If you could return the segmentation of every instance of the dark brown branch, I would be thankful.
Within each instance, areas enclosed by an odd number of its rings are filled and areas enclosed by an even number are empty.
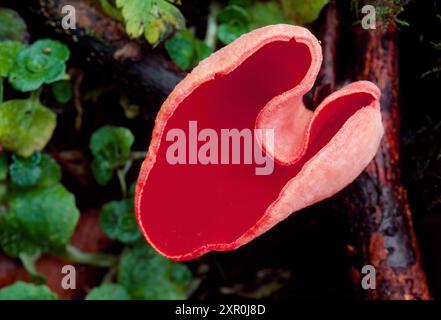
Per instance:
[[[131,94],[147,101],[156,107],[165,99],[178,82],[182,79],[182,75],[160,54],[146,45],[128,38],[121,24],[108,17],[96,8],[85,1],[79,0],[25,0],[14,5],[21,14],[39,30],[42,25],[46,26],[49,35],[60,37],[79,52],[86,54],[86,59],[106,68],[104,71],[108,71],[115,76],[116,80],[120,81]],[[75,30],[66,30],[60,25],[63,17],[62,9],[65,4],[75,7],[77,27]]]
[[[385,134],[377,155],[359,178],[340,194],[341,198],[345,204],[351,226],[352,238],[348,247],[353,254],[356,284],[360,289],[360,271],[363,265],[371,265],[376,268],[377,290],[360,290],[361,294],[371,299],[430,299],[425,274],[421,265],[420,253],[412,221],[412,215],[408,204],[407,193],[401,182],[400,172],[399,133],[400,122],[399,89],[399,73],[397,39],[397,29],[391,26],[388,30],[358,30],[356,36],[360,50],[358,64],[359,68],[357,80],[369,80],[377,84],[382,91],[381,106]]]

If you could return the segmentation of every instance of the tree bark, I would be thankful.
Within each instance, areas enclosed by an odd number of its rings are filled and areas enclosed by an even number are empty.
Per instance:
[[[399,69],[397,39],[397,29],[391,25],[388,29],[366,30],[359,29],[356,33],[358,48],[360,48],[358,65],[357,80],[369,80],[377,84],[382,92],[381,109],[385,133],[378,152],[373,160],[359,178],[341,193],[340,196],[347,212],[351,231],[351,238],[348,248],[352,254],[354,279],[360,295],[370,299],[429,299],[430,296],[421,262],[420,253],[414,229],[406,191],[401,181],[400,172],[400,162],[399,129],[400,125],[399,86]],[[372,265],[376,271],[376,290],[362,290],[360,283],[363,276],[360,271],[364,265]]]
[[[66,42],[80,53],[87,53],[86,60],[94,62],[106,69],[110,69],[116,80],[123,84],[130,94],[143,100],[156,107],[162,103],[183,76],[175,67],[156,50],[151,49],[144,43],[129,39],[120,23],[108,17],[95,7],[84,0],[25,0],[12,5],[22,16],[27,17],[26,21],[32,23],[30,30],[40,30],[42,25],[46,27],[49,35],[58,38]],[[76,29],[64,29],[61,23],[64,16],[62,9],[66,4],[75,7],[76,17]]]

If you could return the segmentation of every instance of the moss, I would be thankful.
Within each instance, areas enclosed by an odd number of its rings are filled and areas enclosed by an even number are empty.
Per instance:
[[[376,9],[377,19],[378,25],[382,28],[387,28],[392,25],[403,26],[408,26],[409,24],[405,21],[399,18],[399,15],[405,10],[405,6],[411,2],[411,0],[375,0],[368,3],[363,0],[351,0],[350,2],[351,10],[357,13],[357,19],[361,19],[361,8],[366,4],[373,5]]]

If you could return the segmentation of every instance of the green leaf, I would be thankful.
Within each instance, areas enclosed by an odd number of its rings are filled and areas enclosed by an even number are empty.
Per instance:
[[[123,127],[107,126],[103,126],[92,134],[90,145],[93,156],[101,156],[105,159],[114,164],[122,165],[129,159],[130,155],[131,147],[134,141],[134,137],[130,130]]]
[[[42,174],[37,182],[38,186],[48,187],[56,184],[60,182],[62,173],[61,168],[57,161],[47,154],[43,154],[41,159],[40,166]]]
[[[66,245],[69,241],[73,233],[79,218],[79,212],[76,206],[74,196],[61,185],[57,184],[49,187],[39,187],[12,193],[8,197],[7,207],[10,208],[8,212],[0,217],[0,245],[3,249],[5,253],[11,256],[17,256],[21,253],[27,253],[31,254],[39,251],[44,252],[55,250]]]
[[[287,17],[296,23],[296,24],[303,25],[310,23],[317,19],[320,13],[323,8],[328,2],[328,0],[312,0],[308,1],[300,0],[280,0],[284,14]]]
[[[132,145],[134,141],[134,137],[130,130],[124,127],[104,126],[93,133],[90,143],[90,148],[94,157],[92,164],[92,171],[97,182],[102,185],[107,184],[113,176],[114,171],[119,167],[124,165],[129,159]]]
[[[231,5],[236,5],[241,7],[246,8],[250,7],[252,4],[252,0],[230,0],[229,3]]]
[[[229,5],[220,12],[218,18],[221,24],[220,24],[217,32],[217,36],[220,41],[224,44],[228,44],[232,42],[238,38],[243,34],[249,32],[251,29],[251,17],[249,13],[243,8],[237,5]]]
[[[27,29],[26,25],[24,21],[18,14],[18,13],[13,10],[5,8],[0,8],[0,41],[11,40],[22,41],[26,39],[27,33]]]
[[[51,88],[54,96],[56,100],[60,103],[65,103],[69,102],[72,98],[72,88],[69,80],[62,80],[54,83],[53,83]]]
[[[66,66],[66,61],[68,60],[70,53],[67,46],[57,41],[48,39],[43,39],[36,42],[32,45],[19,53],[16,60],[16,64],[10,73],[9,80],[12,86],[17,90],[24,92],[35,90],[39,88],[43,84],[50,84],[60,79],[65,74]]]
[[[39,186],[49,186],[58,183],[61,178],[61,169],[57,162],[53,158],[48,155],[37,152],[29,158],[23,158],[13,155],[12,160],[14,161],[10,164],[9,169],[11,178],[11,182],[17,186],[26,187],[38,185]]]
[[[5,41],[0,43],[0,77],[8,77],[12,68],[15,66],[17,56],[25,47],[23,44],[17,41]]]
[[[197,63],[211,54],[212,50],[202,41],[194,37],[194,35],[187,30],[182,30],[184,31],[177,32],[174,37],[170,39],[165,42],[165,47],[170,57],[173,61],[176,64],[183,70],[187,70],[193,68]]]
[[[285,16],[280,5],[277,3],[272,2],[268,2],[262,3],[259,2],[250,8],[250,12],[252,17],[253,23],[253,28],[255,28],[273,24],[283,23],[287,23],[288,21]]]
[[[171,279],[176,283],[182,286],[188,286],[192,279],[192,274],[191,272],[185,264],[179,263],[173,263],[171,269]]]
[[[182,270],[175,271],[174,277],[171,273],[172,267],[178,263],[169,260],[155,252],[151,247],[145,245],[141,245],[124,252],[121,258],[118,270],[118,282],[125,287],[133,299],[182,299],[186,298],[185,287],[182,282],[188,283],[188,280],[183,281],[176,273],[183,273]],[[187,268],[182,263],[180,268]]]
[[[36,56],[42,54],[43,54],[51,59],[61,60],[59,61],[65,62],[69,59],[70,53],[69,48],[64,44],[56,40],[48,39],[41,39],[32,44],[28,49],[30,53]]]
[[[12,162],[9,167],[10,175],[12,183],[18,186],[22,186],[24,187],[36,185],[42,174],[42,171],[39,165],[41,161],[41,153],[37,152],[28,158],[23,158],[12,155]]]
[[[116,0],[117,7],[121,8],[126,25],[126,30],[129,35],[134,38],[137,38],[143,35],[150,44],[156,44],[171,34],[175,30],[179,30],[185,27],[185,19],[181,13],[171,2],[175,2],[176,1],[158,0]]]
[[[8,172],[8,158],[5,152],[1,152],[0,150],[0,181],[2,181],[6,180]]]
[[[109,3],[109,0],[99,0],[100,4],[101,7],[104,13],[110,17],[118,21],[123,21],[123,18],[121,13],[119,9],[115,7],[114,7],[112,3]]]
[[[208,57],[212,52],[211,48],[206,45],[205,42],[198,40],[197,40],[195,44],[196,56],[196,61],[198,62]]]
[[[96,157],[92,162],[91,167],[91,169],[96,181],[101,185],[106,185],[112,178],[114,174],[114,167],[108,162],[100,157]]]
[[[105,204],[102,209],[100,217],[100,224],[103,231],[109,238],[120,241],[124,243],[132,243],[140,239],[141,233],[136,221],[134,212],[133,199],[126,199],[121,201],[115,201]]]
[[[21,226],[18,220],[14,216],[9,213],[5,213],[0,219],[0,246],[5,254],[14,257],[18,257],[21,253],[34,254],[39,254],[42,250],[41,246],[37,243],[35,243],[22,234]],[[5,197],[7,199],[8,195],[7,193]]]
[[[243,8],[239,6],[235,5],[229,5],[220,12],[218,16],[218,20],[222,23],[224,23],[232,25],[237,25],[246,26],[250,24],[251,18],[248,12]]]
[[[57,300],[58,298],[56,294],[50,290],[47,286],[43,285],[37,285],[20,281],[18,281],[13,284],[9,286],[0,289],[0,300]]]
[[[242,35],[250,31],[250,27],[246,26],[227,24],[223,24],[219,26],[217,35],[219,40],[224,44],[228,44],[232,42],[238,38]]]
[[[20,156],[27,157],[31,155],[36,151],[43,149],[51,137],[56,125],[56,115],[50,110],[38,102],[30,99],[24,100],[10,100],[0,105],[0,144],[5,149],[13,152]]]
[[[178,37],[169,40],[165,42],[165,47],[170,57],[173,61],[176,64],[183,70],[188,70],[191,66],[193,61],[194,53],[193,43],[190,41],[182,37]]]
[[[129,295],[124,287],[118,284],[103,284],[102,286],[96,287],[89,292],[84,300],[131,300]]]

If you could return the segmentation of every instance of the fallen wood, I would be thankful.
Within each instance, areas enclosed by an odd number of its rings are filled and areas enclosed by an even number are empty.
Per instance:
[[[120,23],[108,17],[95,7],[87,2],[80,0],[27,0],[7,5],[12,6],[30,23],[32,23],[30,30],[34,30],[44,25],[47,29],[48,35],[58,38],[68,43],[70,47],[85,55],[87,61],[93,62],[112,72],[116,80],[123,84],[125,88],[131,95],[146,101],[155,107],[159,107],[183,76],[167,59],[144,43],[129,39]],[[64,15],[61,8],[66,5],[72,5],[76,10],[76,29],[67,29],[62,28],[61,22]]]
[[[369,80],[377,84],[382,92],[381,107],[385,133],[377,155],[358,179],[340,194],[340,198],[344,204],[351,230],[351,238],[348,245],[348,251],[352,253],[354,279],[360,295],[370,299],[429,299],[430,296],[421,262],[420,252],[414,229],[406,191],[401,181],[400,173],[399,132],[400,124],[399,85],[399,64],[397,42],[397,29],[391,25],[388,29],[366,30],[359,28],[356,34],[357,44],[360,49],[356,80]],[[372,265],[376,271],[376,290],[365,290],[361,288],[362,269],[363,265]]]

